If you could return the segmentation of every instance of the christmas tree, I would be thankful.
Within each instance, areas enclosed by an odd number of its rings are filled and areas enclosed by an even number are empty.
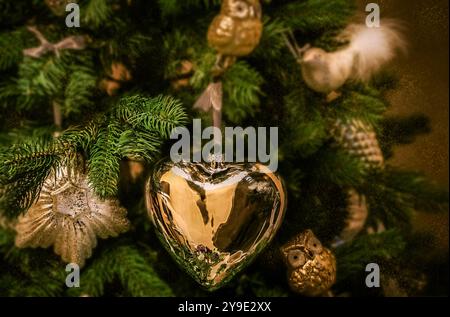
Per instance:
[[[448,193],[429,182],[419,173],[402,170],[389,165],[394,146],[413,142],[415,136],[428,131],[428,120],[422,116],[388,117],[384,115],[390,105],[385,94],[396,87],[396,74],[383,65],[404,47],[401,32],[392,21],[388,21],[375,33],[360,26],[366,19],[356,18],[355,2],[347,0],[267,0],[223,1],[223,7],[229,2],[231,11],[224,10],[219,0],[81,0],[75,1],[53,0],[0,0],[0,245],[0,296],[219,296],[236,295],[259,296],[328,295],[389,295],[393,286],[398,294],[416,295],[435,294],[423,264],[432,269],[426,250],[430,237],[415,233],[410,222],[416,211],[448,212]],[[174,128],[185,126],[191,130],[193,118],[202,118],[203,126],[236,127],[279,127],[278,169],[276,179],[283,179],[284,188],[277,187],[277,195],[289,197],[283,221],[267,246],[256,251],[252,262],[231,273],[226,285],[210,293],[197,284],[162,245],[148,214],[150,193],[146,183],[154,183],[158,162],[167,158],[174,140],[169,139]],[[247,52],[215,44],[221,41],[205,34],[219,12],[224,16],[218,26],[227,29],[228,13],[237,10],[235,24],[247,23],[243,15],[257,21],[250,37],[255,45]],[[219,78],[223,92],[223,105],[219,122],[193,106],[211,82],[217,83]],[[332,65],[340,63],[345,56],[351,56],[348,74],[333,84],[321,85],[316,72],[333,80]],[[369,288],[365,283],[370,263],[380,268],[382,287]],[[79,287],[68,287],[66,263],[74,263],[81,267]],[[314,278],[308,270],[296,276],[297,270],[306,263],[327,272]],[[208,265],[206,247],[198,245],[196,250],[201,253],[193,267]],[[327,68],[308,68],[308,58],[326,58]],[[293,247],[307,245],[310,259]],[[371,36],[387,46],[370,47]],[[235,38],[245,38],[236,30]]]

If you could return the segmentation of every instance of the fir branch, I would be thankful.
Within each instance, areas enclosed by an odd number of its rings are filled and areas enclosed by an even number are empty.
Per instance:
[[[333,1],[323,0],[308,0],[304,1],[297,1],[289,3],[274,10],[274,16],[278,17],[284,21],[288,27],[297,30],[297,29],[304,33],[317,34],[331,29],[340,28],[346,25],[350,17],[354,14],[355,4],[353,0],[337,0]]]
[[[377,234],[362,236],[349,243],[337,248],[335,252],[338,266],[337,284],[344,283],[349,283],[350,280],[359,279],[365,274],[365,268],[368,263],[378,263],[381,261],[392,259],[398,256],[404,249],[406,245],[399,231],[392,230]]]
[[[91,72],[75,71],[70,75],[65,91],[64,95],[65,95],[63,106],[63,110],[66,117],[72,114],[76,114],[81,112],[82,108],[91,108],[94,104],[92,100],[92,97],[97,87],[97,79],[95,75]]]
[[[340,118],[344,121],[357,118],[366,124],[372,126],[377,129],[379,123],[383,117],[384,112],[386,111],[387,107],[383,100],[372,90],[367,90],[362,92],[354,91],[350,91],[330,105],[328,109],[328,117]]]
[[[15,79],[11,79],[0,82],[0,108],[7,109],[14,109],[17,105],[17,98],[19,97],[20,93],[20,92],[15,81]]]
[[[51,168],[61,162],[61,157],[69,157],[72,150],[70,145],[38,139],[21,145],[16,145],[3,151],[0,155],[0,193],[0,206],[10,215],[15,215],[29,208],[36,198],[40,191],[42,184],[49,173]]]
[[[91,148],[89,153],[88,170],[88,174],[90,182],[98,195],[103,198],[117,195],[120,167],[120,162],[121,158],[118,154],[117,148],[122,130],[118,124],[113,123],[99,130],[96,142]]]
[[[224,114],[229,121],[233,123],[237,123],[240,122],[249,116],[253,116],[258,110],[260,103],[260,98],[263,94],[261,87],[263,85],[264,81],[263,77],[254,69],[250,67],[250,65],[242,61],[239,61],[234,65],[225,73],[223,89],[224,93],[224,98],[227,102],[223,110]]]
[[[4,133],[0,134],[0,144],[7,148],[15,145],[24,143],[29,142],[30,138],[34,140],[35,139],[48,139],[50,135],[54,132],[54,127],[46,125],[42,125],[38,122],[24,119],[22,119],[13,123],[13,128],[8,128]]]
[[[335,151],[331,149],[322,149],[308,160],[307,166],[311,166],[310,172],[315,178],[314,182],[319,182],[332,183],[342,187],[357,187],[363,185],[369,173],[361,161],[357,158],[353,157],[347,153],[339,150]]]
[[[236,123],[240,122],[249,116],[253,116],[258,110],[260,103],[260,98],[263,94],[261,88],[264,82],[263,77],[253,68],[247,62],[239,61],[225,73],[223,80],[223,88],[224,98],[227,102],[224,106],[223,111],[225,118],[232,123]],[[204,54],[197,66],[191,81],[192,86],[200,91],[206,88],[210,80],[210,72],[215,58],[213,53],[209,52]]]
[[[99,115],[83,125],[69,127],[66,131],[65,130],[59,138],[60,142],[72,144],[74,148],[76,148],[85,152],[89,152],[90,149],[98,138],[99,131],[101,128],[103,123],[107,120],[107,116],[103,115]]]
[[[136,33],[131,35],[126,34],[126,38],[121,44],[121,55],[126,55],[129,59],[134,60],[149,53],[150,51],[155,50],[155,41],[151,36],[140,33]]]
[[[13,66],[18,64],[23,59],[23,55],[22,51],[25,47],[26,39],[28,35],[26,29],[21,29],[8,33],[0,33],[0,71],[5,70]]]
[[[81,15],[83,20],[82,23],[90,26],[94,28],[98,28],[109,22],[113,14],[113,10],[111,4],[106,0],[89,0],[87,4],[80,9],[84,13]]]
[[[12,269],[8,273],[1,276],[7,278],[8,284],[3,284],[4,280],[0,279],[0,292],[2,292],[2,285],[7,286],[4,292],[9,296],[14,296],[53,297],[60,296],[66,288],[65,281],[66,276],[65,265],[49,250],[23,250],[12,247],[14,236],[11,234],[10,238],[12,243],[4,247],[0,246],[0,250],[5,253],[4,264]]]
[[[272,19],[265,17],[264,20],[264,31],[262,37],[258,46],[254,52],[252,53],[252,57],[259,58],[271,59],[275,60],[280,58],[282,53],[286,48],[285,42],[283,39],[283,34],[286,32],[287,28],[280,18]]]
[[[137,160],[143,159],[148,162],[152,162],[159,152],[159,149],[163,141],[158,135],[152,134],[147,132],[135,130],[128,130],[123,132],[119,140],[118,146],[118,150],[121,156]]]
[[[38,105],[42,104],[44,100],[50,100],[49,97],[56,97],[63,89],[63,85],[67,70],[64,63],[58,58],[53,57],[48,60],[42,59],[25,58],[24,62],[20,64],[17,82],[17,88],[20,92],[20,98],[18,104],[19,109],[28,110]]]
[[[105,291],[104,287],[116,280],[118,281],[125,290],[125,294],[129,296],[173,296],[173,292],[165,282],[159,278],[148,258],[144,257],[140,251],[135,246],[123,244],[111,247],[105,250],[95,258],[90,266],[86,268],[83,274],[83,282],[79,290],[73,290],[73,292],[87,294],[90,296],[103,296]]]
[[[389,228],[396,227],[405,227],[409,225],[413,214],[416,210],[432,212],[444,212],[448,211],[448,191],[440,189],[437,185],[430,184],[421,174],[402,171],[388,166],[385,171],[371,175],[371,181],[366,183],[360,190],[366,195],[371,212],[370,217],[373,223],[376,219],[381,220],[384,225]]]
[[[169,138],[173,129],[184,124],[186,122],[187,118],[179,101],[169,97],[160,96],[153,98],[147,98],[136,94],[135,96],[125,97],[121,99],[117,107],[116,114],[117,118],[126,122],[135,128],[150,132],[157,133],[163,138]]]
[[[220,4],[220,0],[181,0],[183,1],[177,0],[158,0],[158,4],[160,8],[161,14],[163,17],[172,16],[176,16],[186,12],[190,12],[194,9],[203,8],[201,9],[211,10],[212,7]]]
[[[235,284],[237,284],[235,292],[237,296],[245,296],[268,297],[286,297],[289,295],[289,291],[285,288],[272,276],[265,274],[260,271],[251,273],[245,274],[238,279]]]
[[[306,157],[315,153],[321,147],[328,137],[327,126],[327,121],[323,116],[320,108],[314,107],[310,107],[312,97],[304,87],[300,86],[292,90],[291,93],[284,97],[286,115],[286,120],[283,126],[283,139],[290,141],[285,142],[281,142],[288,147],[285,152],[290,152],[297,156]]]

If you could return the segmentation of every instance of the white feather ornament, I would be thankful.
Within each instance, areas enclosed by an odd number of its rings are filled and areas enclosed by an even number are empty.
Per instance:
[[[345,84],[348,80],[361,81],[366,82],[387,63],[394,59],[398,51],[406,51],[406,43],[401,32],[401,27],[400,23],[394,20],[382,20],[380,28],[370,28],[363,24],[351,24],[338,36],[339,40],[345,40],[349,42],[348,45],[334,52],[327,52],[320,48],[311,48],[308,46],[300,50],[297,45],[289,43],[288,44],[301,66],[302,75],[308,87],[317,92],[328,94],[335,91]]]

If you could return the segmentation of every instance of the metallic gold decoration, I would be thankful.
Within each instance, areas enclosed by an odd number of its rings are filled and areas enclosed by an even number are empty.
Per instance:
[[[339,119],[331,123],[330,130],[330,134],[334,141],[334,146],[338,147],[350,155],[361,161],[365,169],[383,169],[385,164],[384,157],[374,129],[371,125],[365,123],[358,119],[352,119],[345,122]],[[348,188],[348,207],[347,205],[348,216],[346,222],[346,226],[333,245],[335,247],[352,240],[364,229],[369,213],[368,205],[365,196],[353,188]]]
[[[345,226],[331,246],[334,248],[340,247],[339,246],[351,241],[366,227],[366,223],[369,215],[369,210],[366,197],[362,194],[358,193],[355,188],[351,188],[347,190],[347,214]]]
[[[283,218],[286,206],[286,194],[281,180],[265,166],[260,164],[220,164],[216,165],[184,162],[178,163],[162,162],[147,182],[146,196],[149,215],[156,228],[157,233],[162,243],[178,264],[182,267],[199,283],[209,290],[213,290],[222,286],[254,259],[272,239],[280,226]]]
[[[53,13],[58,16],[62,16],[67,13],[66,12],[65,9],[66,9],[66,5],[70,3],[76,3],[79,1],[75,0],[45,0],[45,2],[46,4]]]
[[[126,217],[127,211],[120,206],[118,200],[112,199],[101,200],[89,185],[87,176],[78,168],[72,168],[64,166],[52,171],[45,181],[39,196],[34,204],[23,216],[19,217],[17,227],[16,246],[20,248],[30,247],[34,248],[39,247],[47,248],[53,245],[55,253],[61,256],[62,260],[69,263],[76,263],[80,266],[84,265],[86,259],[92,255],[92,250],[97,244],[97,237],[104,239],[115,236],[128,230],[129,223]]]
[[[308,296],[317,296],[326,295],[336,280],[336,261],[334,256],[329,249],[323,247],[320,241],[315,236],[311,230],[307,230],[296,237],[280,249],[284,260],[288,268],[288,280],[290,288],[297,293]]]
[[[384,157],[382,152],[375,132],[373,127],[357,119],[353,119],[345,123],[344,121],[338,120],[331,125],[331,134],[338,146],[339,146],[350,154],[360,159],[367,168],[384,168]]]
[[[176,75],[168,79],[170,80],[172,88],[176,91],[178,91],[184,88],[190,87],[190,80],[192,76],[193,76],[195,72],[195,68],[193,63],[191,61],[187,60],[182,60],[176,69],[175,74]]]
[[[128,82],[133,79],[131,73],[123,63],[119,62],[114,62],[111,65],[111,69],[107,73],[107,78],[102,79],[100,83],[100,88],[104,90],[109,96],[113,96],[117,93],[124,83]]]
[[[220,14],[215,17],[210,26],[208,32],[208,39],[209,45],[217,51],[217,59],[211,72],[213,80],[194,105],[194,109],[199,109],[206,112],[212,109],[213,122],[213,126],[217,128],[221,128],[223,95],[221,79],[226,70],[234,64],[237,57],[245,56],[249,54],[256,48],[260,41],[263,29],[262,16],[262,10],[259,0],[223,0],[221,8]]]
[[[249,54],[256,48],[260,41],[262,33],[263,25],[261,21],[262,11],[259,0],[223,0],[220,14],[215,17],[210,26],[208,32],[208,39],[209,45],[217,51],[219,55],[219,60],[222,60],[221,66],[225,69],[229,67],[234,62],[236,57],[245,56]]]

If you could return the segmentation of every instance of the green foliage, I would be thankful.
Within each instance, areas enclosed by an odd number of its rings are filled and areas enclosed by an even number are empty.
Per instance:
[[[387,105],[376,92],[372,89],[365,87],[366,89],[362,91],[351,91],[341,99],[332,104],[330,111],[332,116],[336,118],[345,118],[345,120],[352,118],[358,118],[366,124],[371,126],[378,127],[379,122],[382,118],[384,112],[386,111]]]
[[[143,251],[138,249],[134,244],[115,244],[99,253],[95,259],[82,273],[82,287],[73,291],[73,293],[91,296],[100,296],[105,295],[105,287],[113,283],[119,283],[123,296],[143,296],[164,297],[173,296],[173,293],[167,283],[160,279],[157,273],[153,268],[155,258],[153,252],[146,255]]]
[[[25,44],[27,36],[26,32],[29,32],[24,29],[20,29],[15,31],[6,33],[0,33],[0,72],[13,66],[17,65],[22,59],[23,55],[22,51],[25,47]]]
[[[354,13],[355,6],[354,1],[344,0],[326,1],[328,0],[310,0],[306,1],[297,1],[286,4],[277,9],[276,14],[278,16],[282,16],[286,21],[287,26],[292,27],[290,28],[301,30],[302,33],[309,33],[316,34],[324,32],[330,29],[340,28],[346,25],[349,19]],[[329,13],[333,11],[333,15]]]
[[[24,250],[13,247],[14,243],[14,236],[13,232],[0,228],[0,252],[5,255],[1,263],[0,276],[0,296],[35,297],[50,297],[61,296],[66,289],[65,280],[66,276],[65,265],[61,265],[61,263],[51,251],[33,250],[28,249]]]
[[[264,31],[258,47],[252,55],[257,58],[262,58],[274,60],[275,59],[280,58],[281,53],[286,49],[286,45],[282,35],[287,29],[284,23],[281,19],[277,18],[272,19],[265,17],[264,20]]]
[[[30,141],[19,145],[14,145],[8,149],[4,148],[0,153],[0,160],[2,163],[0,166],[0,202],[1,210],[3,210],[11,215],[15,213],[24,211],[32,204],[40,189],[41,185],[50,171],[50,169],[58,163],[59,157],[67,156],[69,150],[64,145],[55,143],[48,140],[39,139]]]
[[[151,99],[140,96],[132,96],[130,97],[125,97],[120,101],[116,112],[117,118],[126,122],[136,129],[142,129],[149,132],[156,132],[163,138],[169,138],[173,129],[185,123],[187,118],[182,110],[181,104],[176,100],[170,97],[165,97],[161,96]]]
[[[444,212],[448,211],[448,192],[430,183],[421,175],[417,173],[407,172],[388,167],[384,172],[371,175],[371,181],[366,183],[361,189],[367,196],[369,206],[370,206],[372,222],[378,219],[388,228],[401,227],[406,227],[410,222],[414,211],[419,210],[431,212]]]
[[[283,151],[294,153],[292,154],[306,157],[316,152],[321,147],[328,137],[326,120],[322,114],[319,107],[310,107],[308,97],[304,95],[307,94],[307,90],[299,88],[301,89],[296,89],[284,98],[286,106],[286,119],[285,126],[283,127],[286,134],[284,138],[292,141],[284,143],[289,149],[283,149]]]
[[[156,153],[163,140],[168,138],[173,128],[182,125],[186,118],[180,104],[174,99],[167,97],[146,98],[141,96],[133,96],[122,99],[118,104],[117,109],[111,110],[110,114],[87,124],[85,128],[73,128],[64,133],[60,139],[52,140],[47,139],[43,144],[40,139],[3,150],[0,157],[2,162],[0,169],[0,183],[4,192],[0,201],[7,211],[12,213],[23,211],[31,205],[39,192],[40,186],[49,172],[50,168],[76,150],[81,150],[89,154],[88,167],[90,181],[97,193],[102,197],[113,196],[117,194],[117,187],[119,179],[119,167],[121,159],[131,156],[131,158],[151,160]],[[141,138],[136,140],[134,136],[135,131],[139,131]],[[130,144],[137,146],[130,150]]]
[[[117,152],[117,145],[121,132],[120,125],[112,123],[101,128],[98,133],[96,142],[91,148],[89,155],[90,159],[89,164],[89,178],[93,186],[101,197],[112,196],[117,194],[119,176],[120,160],[121,159]]]
[[[252,274],[241,276],[238,281],[239,282],[235,292],[237,296],[249,296],[264,297],[287,297],[290,293],[283,286],[272,278],[269,277],[260,271],[257,271]]]
[[[91,108],[94,106],[94,102],[92,101],[91,97],[96,89],[97,85],[97,77],[91,72],[81,70],[77,70],[72,73],[68,79],[67,87],[66,85],[65,89],[64,98],[64,102],[62,106],[64,112],[64,116],[68,117],[72,114],[77,113],[78,115],[81,110],[80,105],[87,108]]]
[[[80,113],[84,109],[93,105],[92,99],[93,94],[96,90],[97,78],[93,71],[92,55],[88,54],[76,54],[64,52],[60,58],[51,55],[46,58],[37,59],[26,57],[19,67],[17,79],[15,79],[16,87],[11,87],[17,95],[17,103],[16,108],[24,110],[35,109],[46,102],[49,106],[52,100],[64,100],[61,104],[64,116],[67,117],[72,114]]]
[[[81,16],[83,21],[81,23],[86,24],[94,28],[99,28],[105,23],[106,23],[110,20],[113,13],[113,8],[109,0],[89,0],[85,6],[84,6],[79,10],[83,12]]]
[[[142,188],[147,172],[131,185],[126,161],[138,161],[151,168],[156,159],[168,153],[167,141],[173,128],[188,123],[188,116],[210,118],[192,109],[192,105],[211,80],[210,70],[216,60],[216,53],[207,45],[206,34],[209,23],[219,11],[220,0],[182,0],[134,1],[80,0],[82,16],[81,28],[66,29],[63,17],[56,17],[42,0],[0,0],[0,191],[0,282],[0,295],[11,296],[112,296],[207,296],[170,259],[160,245],[149,237],[151,226],[147,218]],[[370,210],[368,226],[376,227],[381,221],[389,231],[372,235],[361,234],[357,239],[336,249],[338,264],[338,283],[335,288],[337,294],[355,291],[363,279],[365,264],[372,262],[402,262],[409,256],[403,251],[410,238],[411,218],[415,211],[444,212],[448,210],[448,192],[428,182],[422,175],[389,167],[379,171],[367,170],[361,162],[333,144],[328,128],[336,120],[359,119],[376,129],[386,159],[392,156],[394,146],[413,142],[416,135],[429,132],[429,121],[419,114],[404,118],[386,118],[386,92],[395,87],[395,78],[388,73],[380,74],[370,84],[348,83],[340,90],[341,96],[329,104],[323,95],[309,90],[301,77],[300,66],[287,49],[282,34],[291,28],[301,45],[309,43],[331,51],[343,44],[335,36],[354,16],[355,2],[346,0],[262,0],[264,31],[259,46],[251,55],[239,58],[223,77],[224,99],[224,124],[236,126],[280,126],[280,173],[286,184],[289,200],[286,217],[275,243],[282,244],[302,230],[311,228],[325,245],[334,240],[344,227],[347,219],[347,191],[352,187],[366,196]],[[68,291],[64,284],[65,266],[51,250],[20,250],[14,247],[14,232],[4,226],[29,208],[38,195],[42,184],[52,168],[82,157],[92,187],[100,197],[120,197],[133,224],[130,234],[101,242],[82,272],[82,288]],[[286,273],[283,265],[269,273],[256,262],[217,294],[255,296],[292,296],[283,279]],[[39,58],[23,57],[23,49],[38,46],[38,40],[25,28],[31,20],[51,43],[55,43],[70,35],[89,35],[88,47],[82,51],[61,50],[59,55],[50,52]],[[115,82],[120,88],[115,96],[110,96],[100,89],[101,80],[112,80],[111,63],[123,63],[131,73],[132,80]],[[63,126],[59,136],[54,136],[52,106],[55,102],[62,108]],[[180,74],[181,66],[187,62],[193,66],[189,73]],[[178,87],[172,83],[183,78],[186,84]]]
[[[173,98],[160,96],[155,98],[148,98],[138,95],[123,97],[111,111],[110,115],[100,121],[104,123],[97,131],[91,143],[87,142],[87,149],[90,158],[88,163],[90,180],[97,193],[102,197],[115,196],[118,189],[120,161],[125,158],[150,160],[154,159],[163,140],[169,138],[171,132],[175,127],[180,126],[186,122],[186,117],[180,103]]]
[[[231,123],[238,123],[248,116],[253,116],[259,108],[260,102],[260,97],[262,93],[261,88],[260,88],[264,81],[261,75],[247,64],[243,62],[238,62],[224,75],[224,97],[227,102],[224,109],[224,114]]]
[[[339,247],[336,251],[337,265],[337,269],[339,273],[337,277],[338,281],[337,280],[338,285],[342,283],[347,283],[356,277],[363,281],[360,277],[364,275],[366,265],[370,263],[380,263],[383,261],[394,259],[402,253],[406,245],[401,233],[397,231],[387,231],[382,233],[364,236],[356,239],[350,244]]]
[[[160,8],[163,17],[170,16],[175,16],[187,11],[188,10],[196,9],[198,8],[211,9],[219,4],[221,0],[182,0],[184,1],[176,0],[158,0],[158,4]]]

